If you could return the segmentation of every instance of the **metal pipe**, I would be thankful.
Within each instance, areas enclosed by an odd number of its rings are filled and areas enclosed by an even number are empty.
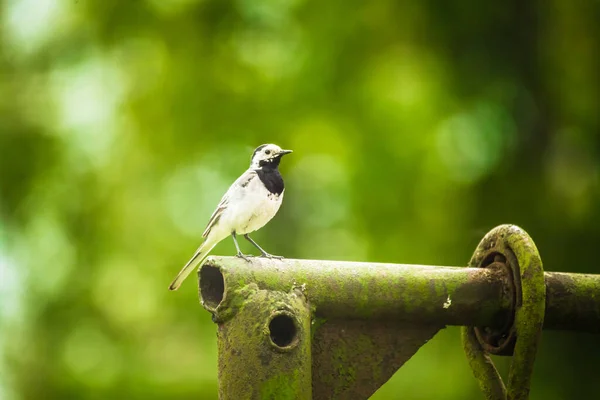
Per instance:
[[[546,307],[544,323],[544,329],[550,329],[600,333],[600,275],[553,272],[545,272],[546,292]]]
[[[252,283],[263,289],[287,292],[296,287],[304,293],[317,316],[327,318],[387,319],[392,318],[425,324],[501,327],[511,314],[512,294],[509,274],[505,269],[453,267],[292,259],[276,260],[256,258],[250,262],[234,257],[210,257],[199,270],[200,294],[203,306],[214,315],[215,321],[223,321],[233,316],[239,307],[235,302],[235,293]],[[545,279],[547,289],[545,329],[557,329],[600,333],[600,275],[592,275],[546,272]]]

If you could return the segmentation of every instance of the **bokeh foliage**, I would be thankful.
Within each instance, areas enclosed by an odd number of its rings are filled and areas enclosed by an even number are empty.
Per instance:
[[[597,252],[600,235],[600,2],[587,0],[536,2],[415,1],[191,0],[1,0],[0,9],[0,399],[180,399],[217,397],[215,327],[198,303],[195,282],[191,278],[178,293],[167,292],[168,283],[197,246],[206,221],[227,186],[246,168],[253,147],[269,141],[296,150],[281,167],[287,185],[286,198],[279,215],[254,237],[269,251],[291,257],[454,265],[465,265],[481,237],[496,224],[513,223],[524,227],[537,243],[547,270],[600,273]],[[457,328],[449,328],[425,346],[374,398],[379,399],[481,399],[462,352]],[[597,390],[598,337],[545,331],[533,379],[532,400],[590,398]],[[217,254],[233,254],[229,239],[214,249]]]

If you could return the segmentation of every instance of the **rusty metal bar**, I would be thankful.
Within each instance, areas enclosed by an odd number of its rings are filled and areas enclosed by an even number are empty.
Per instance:
[[[484,268],[448,267],[331,261],[297,260],[292,259],[276,260],[257,258],[249,262],[233,257],[210,257],[200,269],[200,294],[204,307],[219,319],[225,319],[237,309],[227,301],[236,297],[232,294],[252,282],[262,289],[288,292],[294,287],[301,288],[318,316],[324,318],[344,318],[377,319],[394,318],[423,324],[477,326],[501,326],[511,313],[510,273],[502,269]],[[544,329],[554,329],[600,333],[600,275],[545,272],[547,292]]]
[[[544,325],[544,329],[550,329],[600,333],[600,275],[553,272],[545,272],[546,294],[546,307]]]
[[[261,289],[288,291],[293,287],[301,288],[318,315],[325,318],[395,318],[423,323],[434,323],[440,325],[462,325],[471,324],[496,326],[501,325],[509,312],[510,296],[501,271],[487,269],[329,261],[253,259],[250,263],[234,257],[210,257],[200,269],[200,293],[205,308],[219,316],[231,310],[228,300],[232,293],[253,282]]]

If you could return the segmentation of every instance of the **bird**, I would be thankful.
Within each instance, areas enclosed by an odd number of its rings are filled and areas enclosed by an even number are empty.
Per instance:
[[[205,230],[202,235],[204,241],[169,286],[169,290],[177,290],[193,269],[207,258],[211,250],[220,242],[229,236],[233,239],[237,252],[236,256],[248,261],[250,256],[242,253],[237,240],[237,235],[241,235],[260,251],[262,257],[280,259],[284,257],[269,254],[252,239],[249,234],[263,227],[276,215],[282,203],[285,189],[283,179],[278,168],[282,157],[287,154],[292,153],[292,150],[285,150],[274,144],[262,144],[255,149],[252,155],[250,166],[230,187],[222,198],[209,220]]]

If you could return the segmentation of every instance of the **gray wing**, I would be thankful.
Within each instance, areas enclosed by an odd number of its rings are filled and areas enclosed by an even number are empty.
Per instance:
[[[207,237],[211,230],[218,222],[223,213],[227,208],[233,191],[241,188],[245,188],[250,182],[257,177],[256,171],[249,169],[244,173],[233,183],[225,194],[222,198],[216,209],[210,218],[206,228],[202,235],[203,239]]]

